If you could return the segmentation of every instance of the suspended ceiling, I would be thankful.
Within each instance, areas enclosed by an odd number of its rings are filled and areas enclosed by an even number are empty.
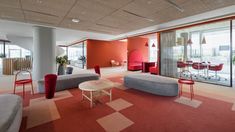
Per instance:
[[[102,33],[116,35],[151,26],[194,15],[209,11],[228,6],[235,5],[235,0],[0,0],[0,19],[3,19],[28,23],[67,28],[71,29]],[[77,23],[72,22],[73,18],[81,20]],[[171,4],[172,1],[175,5]]]

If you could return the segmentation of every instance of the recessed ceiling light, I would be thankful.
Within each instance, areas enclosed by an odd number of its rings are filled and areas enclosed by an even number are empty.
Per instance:
[[[72,21],[72,22],[77,23],[81,21],[78,19],[73,18]]]

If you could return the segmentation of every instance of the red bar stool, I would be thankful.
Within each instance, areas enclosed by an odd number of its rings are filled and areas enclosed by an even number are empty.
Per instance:
[[[193,88],[194,82],[192,79],[192,76],[190,71],[186,70],[185,70],[181,72],[180,75],[179,80],[178,78],[179,90],[179,98],[182,94],[182,92],[183,84],[191,86],[190,87],[191,100],[192,100],[194,96],[194,92]],[[188,79],[182,78],[182,74],[183,76],[186,72],[189,76],[190,74],[190,79]]]
[[[33,85],[32,76],[30,71],[24,70],[22,71],[20,71],[16,73],[15,78],[14,85],[14,89],[13,93],[15,94],[16,87],[19,86],[23,86],[23,99],[25,96],[25,85],[29,84],[30,86],[31,84],[32,92],[34,95]],[[24,72],[29,74],[29,78],[27,79],[18,79],[18,75],[21,73],[23,73]]]

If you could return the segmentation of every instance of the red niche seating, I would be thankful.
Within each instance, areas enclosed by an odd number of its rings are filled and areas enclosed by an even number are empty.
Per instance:
[[[101,76],[100,70],[100,66],[99,65],[95,65],[97,66],[94,66],[95,73],[100,75]]]
[[[142,53],[138,50],[134,50],[130,52],[128,56],[128,70],[134,71],[138,70],[142,70],[142,64],[143,60]]]
[[[54,97],[55,89],[56,87],[57,75],[53,74],[47,74],[47,76],[46,74],[44,78],[45,82],[45,95],[47,99],[50,99]]]

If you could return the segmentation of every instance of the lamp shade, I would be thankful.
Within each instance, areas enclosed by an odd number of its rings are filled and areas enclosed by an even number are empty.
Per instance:
[[[152,47],[156,47],[154,43],[153,42]]]
[[[206,44],[206,40],[204,35],[201,43],[202,44]]]
[[[191,45],[192,44],[193,44],[191,39],[192,38],[188,39],[187,44]]]
[[[10,42],[7,38],[7,36],[2,34],[0,34],[0,41],[3,42]]]
[[[56,46],[56,56],[61,56],[65,54],[65,50],[62,48],[58,46]]]
[[[145,46],[148,47],[148,42],[147,43],[146,41]]]

